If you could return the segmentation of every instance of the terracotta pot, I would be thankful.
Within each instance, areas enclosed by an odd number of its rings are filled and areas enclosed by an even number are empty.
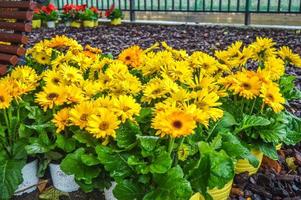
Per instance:
[[[61,191],[66,192],[73,192],[78,190],[79,189],[79,185],[76,183],[73,175],[68,175],[64,173],[61,169],[59,164],[51,164],[49,165],[50,169],[50,172],[53,184],[55,188]]]
[[[28,163],[22,168],[22,175],[23,181],[18,187],[15,193],[16,196],[21,195],[25,193],[30,193],[37,189],[37,185],[39,181],[39,179],[37,176],[38,161],[36,160],[33,161]],[[26,189],[27,188],[29,189]],[[25,189],[27,190],[24,190]]]
[[[256,167],[252,166],[249,162],[249,161],[245,159],[241,159],[237,161],[235,168],[235,173],[238,174],[245,172],[248,172],[250,176],[251,175],[257,173],[258,170],[261,164],[263,156],[263,153],[257,150],[252,150],[251,152],[259,161],[259,165]]]

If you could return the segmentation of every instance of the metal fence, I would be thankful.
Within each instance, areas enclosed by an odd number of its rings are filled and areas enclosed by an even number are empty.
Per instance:
[[[207,12],[230,13],[245,13],[245,23],[247,26],[250,22],[250,13],[271,13],[275,14],[279,13],[288,14],[301,14],[301,0],[54,0],[57,7],[60,9],[66,4],[73,4],[78,5],[83,4],[87,4],[87,6],[94,6],[102,10],[107,10],[113,3],[118,8],[124,11],[129,11],[131,21],[135,20],[135,12],[143,11],[158,12]],[[301,22],[301,15],[300,20]]]

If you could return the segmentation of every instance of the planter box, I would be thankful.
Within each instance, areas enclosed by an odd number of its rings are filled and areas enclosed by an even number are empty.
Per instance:
[[[47,21],[47,27],[50,28],[55,28],[56,27],[55,22],[56,21]]]

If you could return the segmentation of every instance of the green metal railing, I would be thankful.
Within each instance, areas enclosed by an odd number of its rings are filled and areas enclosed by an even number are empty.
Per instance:
[[[73,4],[77,5],[82,4],[87,4],[87,6],[94,6],[102,10],[107,10],[113,3],[118,8],[124,11],[130,11],[130,20],[135,20],[135,12],[143,11],[158,12],[208,12],[231,13],[245,13],[245,23],[246,25],[250,24],[250,14],[255,13],[271,13],[275,14],[279,13],[288,14],[301,14],[301,0],[54,0],[57,6],[60,10],[66,4]],[[301,16],[300,19],[301,22]]]

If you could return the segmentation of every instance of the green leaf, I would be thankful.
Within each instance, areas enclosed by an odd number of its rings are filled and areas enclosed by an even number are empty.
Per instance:
[[[243,119],[241,125],[240,123],[239,131],[241,131],[245,129],[247,129],[251,127],[264,126],[266,126],[270,124],[270,121],[269,120],[264,118],[260,116],[252,115],[244,115]]]
[[[238,124],[235,119],[233,115],[232,114],[228,112],[224,112],[224,114],[222,118],[218,123],[217,128],[216,126],[217,130],[219,130],[226,129],[232,126],[237,125],[238,125]]]
[[[128,164],[127,165],[128,155],[124,153],[122,153],[114,152],[111,148],[104,146],[98,145],[96,148],[96,152],[98,156],[98,158],[101,164],[103,164],[105,169],[110,172],[110,175],[115,179],[122,179],[132,174],[132,171]]]
[[[191,168],[191,172],[189,180],[194,191],[200,191],[204,194],[207,190],[208,183],[210,174],[210,160],[208,155],[202,157],[199,164],[196,168]]]
[[[151,108],[142,108],[139,115],[136,118],[136,119],[139,124],[142,123],[149,123],[151,120],[152,116],[152,112]]]
[[[157,142],[159,139],[159,137],[155,136],[145,136],[137,135],[137,137],[139,141],[142,148],[147,151],[152,151],[156,148]]]
[[[129,180],[124,180],[122,181],[117,183],[117,184],[113,191],[114,196],[119,200],[123,200],[138,199],[142,199],[145,193],[145,192],[141,186],[137,183]]]
[[[97,145],[98,143],[98,141],[89,134],[86,133],[81,131],[76,131],[72,137],[79,142],[85,144],[89,147],[93,147]]]
[[[62,135],[58,134],[57,136],[56,143],[57,147],[61,149],[67,153],[72,152],[76,147],[76,143],[75,139],[71,138],[67,138]]]
[[[295,83],[296,77],[292,75],[285,75],[281,77],[280,82],[280,86],[281,92],[286,100],[291,101],[289,100],[301,99],[301,91],[296,88]]]
[[[97,166],[88,166],[83,163],[81,158],[85,153],[85,152],[84,148],[80,148],[73,153],[69,154],[65,157],[61,163],[60,167],[66,174],[71,175],[73,174],[77,180],[81,180],[85,182],[86,184],[90,184],[92,183],[92,179],[97,177],[101,171],[99,167]]]
[[[23,160],[2,160],[0,163],[0,199],[10,199],[12,195],[13,195],[19,184],[21,184],[22,180],[22,176],[21,171],[24,165],[25,165],[25,161]]]
[[[263,144],[261,144],[258,146],[260,151],[265,155],[270,158],[274,160],[278,160],[278,155],[276,149],[273,144],[261,143]]]
[[[188,199],[191,197],[192,193],[192,189],[190,184],[189,181],[184,178],[184,175],[182,170],[180,166],[176,166],[168,170],[169,171],[165,174],[153,174],[154,180],[155,185],[156,183],[156,187],[144,196],[143,200],[176,200],[174,199],[183,200]]]
[[[28,141],[24,139],[20,139],[16,141],[13,147],[13,153],[14,159],[19,160],[25,159],[27,158],[27,154],[25,150],[25,147]]]
[[[140,131],[139,127],[132,122],[128,120],[123,124],[121,125],[117,132],[116,136],[117,146],[121,148],[126,148],[130,146],[134,143],[136,142],[136,135],[141,135],[141,131]]]
[[[84,164],[88,166],[92,166],[100,164],[100,162],[97,158],[97,157],[91,154],[84,154],[82,155],[81,156],[81,160]]]
[[[222,145],[222,136],[221,135],[217,135],[212,141],[210,144],[210,147],[214,149],[219,149]]]
[[[170,168],[172,163],[172,159],[171,159],[169,154],[167,153],[169,152],[160,152],[160,153],[153,161],[150,166],[150,171],[153,173],[166,173]]]

